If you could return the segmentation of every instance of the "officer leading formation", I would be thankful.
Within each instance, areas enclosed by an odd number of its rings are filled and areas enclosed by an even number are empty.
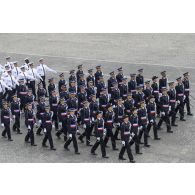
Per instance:
[[[64,73],[59,73],[59,80],[57,85],[54,78],[49,78],[47,87],[46,76],[46,72],[51,72],[56,74],[57,72],[46,65],[43,58],[39,59],[39,64],[35,68],[33,62],[26,58],[23,65],[19,66],[18,61],[12,62],[11,57],[7,56],[5,65],[0,65],[0,100],[1,116],[2,136],[9,141],[13,141],[12,137],[13,133],[22,134],[21,125],[21,119],[24,118],[24,124],[26,128],[23,133],[26,133],[24,141],[32,146],[38,146],[35,142],[37,136],[44,136],[42,143],[42,147],[48,147],[47,140],[51,150],[55,150],[52,134],[52,129],[55,129],[55,135],[59,140],[63,134],[64,144],[64,149],[68,152],[72,141],[75,154],[80,155],[78,141],[86,144],[86,147],[90,147],[89,152],[93,155],[97,155],[96,150],[100,145],[102,158],[109,158],[107,154],[109,139],[112,147],[116,154],[120,147],[118,155],[118,160],[125,160],[124,155],[126,150],[128,158],[131,163],[135,162],[132,152],[132,146],[134,145],[136,154],[141,155],[141,145],[149,149],[150,131],[152,127],[154,140],[161,140],[158,134],[164,121],[166,128],[167,133],[173,133],[176,125],[177,113],[178,113],[180,122],[185,121],[185,108],[186,106],[187,115],[192,116],[190,105],[190,91],[189,72],[184,73],[182,77],[178,77],[175,81],[168,82],[166,71],[161,72],[161,78],[155,75],[149,81],[144,79],[143,69],[139,69],[137,74],[133,73],[130,74],[130,81],[124,75],[122,66],[117,69],[117,75],[114,71],[110,72],[110,78],[106,81],[101,65],[97,65],[95,73],[92,68],[88,70],[88,74],[86,77],[83,70],[83,64],[77,66],[78,70],[70,70],[68,79],[66,81]],[[95,142],[91,139],[95,136]]]

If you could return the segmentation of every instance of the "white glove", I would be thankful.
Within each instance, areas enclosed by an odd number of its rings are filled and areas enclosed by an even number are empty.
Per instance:
[[[99,142],[100,141],[100,137],[97,137],[97,141]]]
[[[113,109],[114,108],[117,106],[113,105]]]
[[[171,106],[169,106],[169,111],[171,111]]]
[[[47,131],[45,127],[43,131],[44,131],[45,134]]]
[[[122,141],[122,146],[125,146],[125,141]]]
[[[185,101],[186,97],[184,94],[184,99]]]
[[[104,129],[103,134],[105,136],[107,131],[105,130],[107,129]]]
[[[131,134],[133,138],[135,134],[134,133],[133,131]]]
[[[120,126],[120,123],[116,123],[117,126]]]
[[[161,115],[164,116],[165,116],[165,112],[162,112]]]
[[[159,97],[163,96],[162,95],[162,93],[159,93]]]
[[[92,117],[92,122],[94,122],[94,117]]]
[[[52,128],[55,128],[55,125],[53,123]]]
[[[4,123],[1,123],[1,126],[4,127]]]
[[[79,130],[75,131],[77,132],[77,134],[81,132]]]
[[[28,130],[32,129],[31,128],[29,124],[28,126]]]
[[[143,126],[141,126],[139,127],[138,128],[139,131],[143,129]]]
[[[151,121],[150,119],[150,123],[154,123],[154,122],[153,118]]]
[[[181,101],[177,100],[177,104],[180,104],[180,102]]]
[[[36,122],[35,124],[36,128],[38,126]]]
[[[69,134],[69,138],[72,139],[72,134]]]
[[[11,116],[14,118],[12,119],[15,119],[15,115]]]
[[[86,124],[83,124],[83,128],[86,129]]]
[[[38,121],[40,125],[42,122],[41,120]]]

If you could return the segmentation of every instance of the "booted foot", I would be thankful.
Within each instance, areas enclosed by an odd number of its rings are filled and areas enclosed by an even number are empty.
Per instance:
[[[55,152],[56,148],[52,147],[51,147],[50,150],[54,150]]]
[[[8,141],[13,141],[13,139],[8,139]]]
[[[17,134],[22,134],[22,132],[17,132]]]
[[[154,138],[154,140],[160,140],[162,138],[156,137],[158,138]]]
[[[191,113],[187,113],[187,115],[192,116],[194,115]]]
[[[140,154],[141,156],[142,152],[136,152],[136,154]]]
[[[135,160],[131,160],[128,162],[132,163],[135,163]]]
[[[75,152],[75,154],[80,155],[80,152]]]
[[[38,146],[36,144],[32,144],[34,145],[30,145],[33,146]]]
[[[170,125],[177,127],[178,125],[174,123]]]
[[[150,147],[150,145],[148,144],[144,144],[144,147]]]
[[[47,148],[48,146],[46,144],[42,144],[42,147]]]
[[[91,155],[98,155],[94,152],[91,152]]]
[[[36,133],[36,135],[40,136],[44,135],[41,133]]]
[[[60,135],[57,133],[55,134],[58,139],[61,139]]]
[[[108,159],[110,157],[106,156],[102,156],[102,158],[104,158]]]
[[[79,136],[78,139],[82,142],[80,143],[84,143],[83,138]]]
[[[71,150],[67,147],[65,147],[63,148],[67,151],[69,151]]]
[[[180,119],[180,121],[187,121],[184,119]]]
[[[7,136],[6,135],[2,135],[3,138],[7,138]]]
[[[173,133],[173,131],[169,130],[168,129],[167,133]]]
[[[30,141],[25,140],[25,143],[30,143]]]
[[[120,149],[116,148],[113,148],[114,151],[118,151]]]
[[[119,160],[127,160],[123,157],[119,157]]]
[[[109,146],[105,145],[105,148],[109,148]]]
[[[88,143],[85,145],[91,147],[93,145],[89,143]]]
[[[139,144],[142,144],[140,145],[144,144],[144,143],[140,141]]]

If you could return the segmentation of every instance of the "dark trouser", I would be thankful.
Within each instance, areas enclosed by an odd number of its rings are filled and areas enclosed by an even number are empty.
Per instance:
[[[147,127],[148,135],[152,126],[153,126],[154,139],[158,138],[157,125],[155,120],[152,124],[150,121]]]
[[[184,117],[184,102],[180,101],[180,102],[179,106],[178,104],[175,110],[175,111],[177,115],[178,110],[180,114],[180,119],[183,119]]]
[[[171,108],[171,110],[169,114],[169,115],[171,118],[171,124],[175,124],[176,116],[175,108]]]
[[[62,121],[62,128],[58,131],[57,131],[56,135],[59,136],[60,136],[63,132],[65,141],[67,138],[67,134],[66,121],[64,121],[66,120]]]
[[[118,136],[120,129],[121,122],[119,126],[117,125],[114,135],[115,140],[119,139],[118,138]]]
[[[107,130],[105,138],[104,137],[104,141],[105,147],[107,145],[109,138],[111,138],[112,148],[115,149],[116,147],[116,142],[113,134],[112,127],[113,126],[107,126],[106,129]]]
[[[25,108],[25,97],[20,98],[21,101],[20,102],[20,110],[22,111],[23,110],[24,112]]]
[[[36,134],[40,134],[43,129],[43,127],[42,123],[41,123],[36,132]]]
[[[164,120],[164,122],[165,122],[167,127],[167,131],[170,131],[171,129],[170,121],[168,113],[166,113],[163,117],[162,115],[159,121],[158,126],[158,127],[162,127],[161,126]]]
[[[156,107],[157,115],[160,115],[160,112],[161,106],[159,102],[159,101],[156,100],[155,103],[156,101]]]
[[[0,92],[0,109],[2,109],[2,104],[3,96],[3,92]]]
[[[76,153],[77,151],[78,153],[78,146],[76,136],[75,134],[72,134],[72,138],[70,138],[65,142],[64,147],[65,148],[67,148],[70,144],[73,140],[73,145]]]
[[[25,141],[28,142],[30,138],[31,145],[34,145],[34,138],[33,125],[31,125],[31,129],[29,130],[28,131],[27,135],[25,137]]]
[[[4,123],[4,129],[2,133],[2,136],[5,136],[7,133],[8,139],[11,139],[11,134],[10,127],[10,123]]]
[[[10,102],[12,101],[12,97],[15,93],[15,89],[11,89],[13,90],[8,90],[7,94],[8,93],[7,101]]]
[[[184,103],[184,108],[186,104],[186,106],[188,115],[190,112],[191,114],[190,101],[189,95],[186,95],[186,97]]]
[[[131,141],[130,142],[130,146],[132,146],[135,142],[135,152],[138,153],[140,152],[139,142],[139,138],[136,132],[135,134]]]
[[[91,153],[94,153],[96,149],[97,149],[100,144],[101,146],[101,150],[103,158],[105,156],[106,156],[105,144],[104,143],[103,137],[100,137],[100,141],[97,140],[91,149]]]
[[[84,132],[78,137],[81,139],[83,139],[86,135],[86,144],[90,144],[90,138],[92,129],[90,125],[91,124],[86,124],[86,128]]]
[[[45,79],[45,76],[41,76],[42,79],[41,82],[43,86],[43,87],[46,91],[46,97],[47,95],[47,91]]]
[[[133,156],[131,150],[130,145],[128,141],[125,141],[125,146],[122,146],[122,147],[119,154],[119,158],[123,158],[123,156],[125,152],[126,149],[127,153],[129,160],[133,160]]]
[[[53,142],[52,136],[51,133],[52,127],[47,129],[46,127],[46,132],[43,140],[42,145],[45,145],[48,139],[50,146],[50,148],[53,148],[54,147]]]
[[[142,136],[144,132],[144,144],[147,145],[148,143],[148,130],[146,126],[147,125],[142,125],[143,127],[141,131],[140,129],[139,136],[139,142],[141,142]]]
[[[32,92],[34,96],[34,97],[36,101],[36,94],[35,81],[30,81],[28,86],[30,86],[28,87],[32,89]]]
[[[17,129],[17,132],[20,132],[20,115],[19,115],[15,117],[15,123],[13,125],[13,131],[16,131]]]
[[[57,112],[53,112],[52,122],[54,122],[55,128],[56,129],[58,129],[58,121]]]

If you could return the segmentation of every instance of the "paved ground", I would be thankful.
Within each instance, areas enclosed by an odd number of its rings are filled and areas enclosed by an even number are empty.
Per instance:
[[[138,68],[143,67],[147,78],[151,78],[155,74],[159,75],[160,70],[167,70],[170,80],[173,80],[184,72],[189,71],[192,76],[191,79],[192,95],[195,96],[195,65],[195,45],[193,44],[195,40],[195,34],[0,34],[0,64],[4,64],[4,56],[11,55],[13,59],[23,63],[24,57],[29,57],[32,61],[37,62],[40,57],[44,57],[48,65],[60,72],[65,72],[67,76],[67,71],[75,67],[79,64],[83,62],[86,71],[89,67],[93,67],[97,64],[102,64],[106,75],[112,70],[123,65],[126,75],[135,72]],[[113,152],[110,148],[106,151],[110,157],[108,160],[102,160],[100,154],[96,157],[90,156],[90,149],[79,143],[81,155],[76,157],[71,146],[71,152],[65,152],[63,149],[63,140],[57,140],[54,136],[54,142],[58,151],[51,151],[41,148],[41,143],[42,137],[35,137],[38,148],[32,148],[24,143],[25,128],[23,126],[23,135],[19,135],[13,134],[14,142],[10,143],[0,138],[0,162],[48,162],[50,163],[57,162],[118,162],[118,152]],[[178,121],[179,127],[173,129],[174,133],[170,135],[164,130],[158,132],[162,140],[157,142],[150,138],[151,149],[142,148],[143,155],[139,156],[135,155],[135,161],[140,162],[195,162],[195,122],[194,117],[187,117],[187,121],[182,123]],[[48,73],[48,78],[52,75]],[[120,147],[120,141],[117,146]],[[193,105],[195,101],[191,101]]]

